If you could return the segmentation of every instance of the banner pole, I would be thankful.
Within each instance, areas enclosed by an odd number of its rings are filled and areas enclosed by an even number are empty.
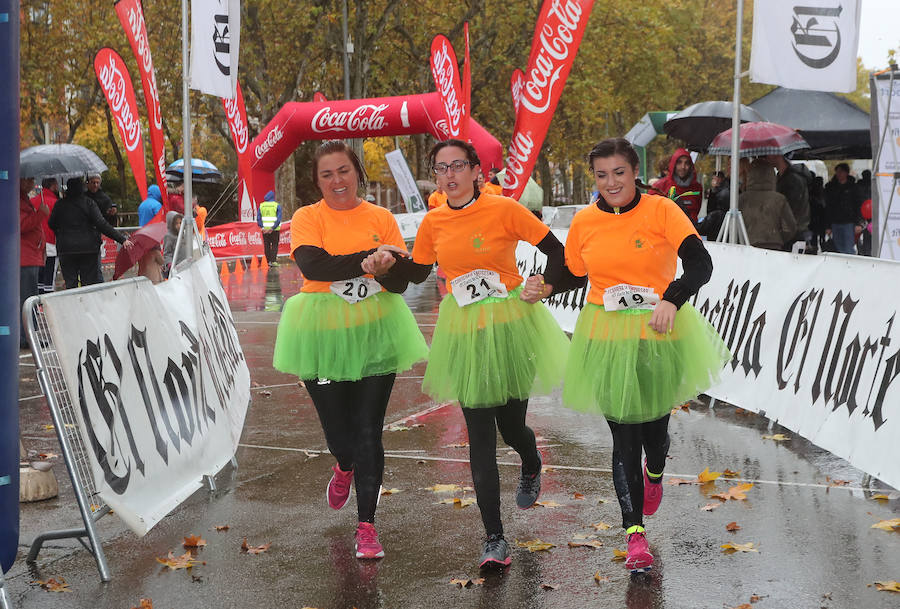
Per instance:
[[[182,0],[182,24],[183,38],[182,43],[183,65],[182,75],[183,79],[183,129],[184,193],[184,217],[181,232],[188,245],[189,250],[193,255],[192,174],[192,163],[191,138],[189,80],[190,76],[189,69],[189,39],[188,0]],[[176,254],[180,250],[176,249]]]
[[[730,185],[730,215],[734,218],[738,215],[739,161],[739,139],[741,84],[742,50],[743,0],[737,1],[734,76],[734,92],[733,99],[731,157],[730,162],[731,168]],[[738,243],[738,227],[736,222],[730,222],[730,231],[726,238],[730,243]]]

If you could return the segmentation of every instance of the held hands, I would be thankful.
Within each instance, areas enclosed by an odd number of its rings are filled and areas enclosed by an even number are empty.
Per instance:
[[[408,258],[409,254],[405,249],[396,246],[384,244],[378,247],[376,251],[365,258],[361,264],[361,267],[364,273],[379,276],[386,274],[391,267],[396,263],[396,259],[392,253],[394,252]]]
[[[660,334],[669,332],[673,329],[675,316],[677,312],[676,306],[670,302],[663,300],[655,307],[650,320],[648,324],[653,330]]]
[[[539,274],[530,276],[526,280],[522,291],[519,298],[524,301],[532,304],[550,295],[553,286],[545,283],[543,275]]]

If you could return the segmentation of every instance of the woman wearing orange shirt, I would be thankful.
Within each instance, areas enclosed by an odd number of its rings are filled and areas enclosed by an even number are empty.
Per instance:
[[[562,270],[564,255],[562,246],[545,225],[513,199],[480,193],[475,178],[480,172],[480,162],[472,145],[458,140],[448,140],[434,145],[429,158],[439,186],[447,193],[448,202],[426,214],[417,233],[411,261],[384,251],[374,254],[373,261],[383,256],[390,267],[389,273],[419,283],[427,277],[436,261],[446,273],[452,290],[441,303],[422,389],[436,401],[459,400],[465,418],[469,437],[471,470],[478,504],[487,536],[480,562],[481,567],[501,567],[511,564],[500,516],[499,475],[496,458],[496,436],[498,427],[505,442],[519,454],[523,463],[515,502],[520,509],[532,507],[540,492],[541,457],[536,447],[534,432],[524,423],[529,396],[534,392],[548,392],[561,381],[569,341],[544,305],[529,301],[516,265],[515,250],[520,239],[536,245],[548,255],[548,278]]]
[[[273,362],[275,369],[297,375],[302,380],[315,405],[329,449],[337,461],[325,493],[329,507],[340,510],[348,501],[351,482],[355,482],[357,501],[356,558],[379,558],[385,555],[373,525],[384,469],[382,434],[385,412],[396,374],[427,358],[427,346],[409,309],[400,295],[407,283],[397,280],[381,283],[363,269],[362,262],[383,243],[402,248],[404,243],[397,224],[389,211],[360,199],[356,192],[365,185],[365,173],[356,154],[338,139],[320,144],[313,161],[313,179],[324,197],[318,203],[298,209],[291,220],[291,253],[305,278],[300,293],[287,300],[279,323]]]
[[[671,199],[641,193],[637,189],[638,156],[626,140],[619,138],[601,141],[590,153],[589,160],[599,194],[596,202],[576,214],[570,226],[565,251],[567,267],[583,286],[586,274],[591,286],[586,305],[578,317],[566,368],[563,401],[569,408],[604,414],[613,434],[613,477],[628,541],[626,565],[633,572],[647,571],[653,562],[644,533],[643,516],[655,513],[662,498],[662,475],[669,445],[668,422],[670,409],[710,387],[731,355],[711,325],[687,302],[711,276],[712,262],[688,217]],[[675,280],[677,257],[682,258],[684,274]],[[573,284],[553,286],[557,290],[570,288]],[[642,447],[647,458],[641,467]],[[539,283],[539,276],[529,281]]]

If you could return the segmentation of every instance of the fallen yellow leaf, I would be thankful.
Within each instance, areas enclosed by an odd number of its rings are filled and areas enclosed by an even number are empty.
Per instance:
[[[723,477],[728,478],[735,478],[739,476],[741,472],[737,471],[734,471],[729,469],[725,469],[725,470],[722,474]]]
[[[432,486],[424,488],[423,490],[431,491],[435,493],[454,492],[473,491],[472,487],[462,487],[456,484],[436,484]]]
[[[396,494],[402,492],[402,490],[397,488],[391,488],[389,489],[382,489],[381,491],[381,495],[389,495]]]
[[[461,509],[469,506],[475,503],[475,498],[461,498],[455,497],[453,498],[443,499],[438,502],[438,504],[451,504],[456,508]]]
[[[231,526],[227,525],[217,525],[214,527],[216,531],[220,532],[224,532],[229,530]]]
[[[516,541],[516,546],[527,548],[531,552],[545,551],[557,546],[554,544],[548,542],[544,542],[539,539],[535,539],[528,541],[522,542]]]
[[[602,576],[600,575],[600,571],[597,571],[594,575],[594,579],[597,584],[601,583],[610,581],[608,576]]]
[[[883,501],[889,501],[890,499],[889,495],[878,493],[880,494],[876,494],[871,497],[872,500]]]
[[[776,434],[770,435],[763,435],[761,439],[766,439],[776,441],[786,441],[790,440],[790,437],[780,433]]]
[[[900,582],[894,581],[887,581],[885,582],[874,582],[875,587],[880,591],[900,592]]]
[[[555,472],[555,469],[551,466],[542,466],[541,472],[544,473]]]
[[[458,443],[450,444],[442,446],[442,448],[468,448],[470,443],[464,442],[461,443]]]
[[[176,557],[171,551],[165,558],[156,558],[157,561],[172,570],[183,569],[189,569],[199,563],[190,552],[184,554]]]
[[[743,528],[734,521],[729,523],[725,526],[726,530],[730,532],[734,532]]]
[[[691,485],[698,484],[698,480],[690,480],[679,478],[670,478],[665,482],[669,485],[675,486],[680,485]]]
[[[607,530],[613,527],[612,526],[612,525],[606,523],[601,521],[602,522],[593,523],[595,524],[591,525],[595,530]]]
[[[183,544],[185,548],[196,548],[201,547],[207,545],[207,541],[203,540],[201,536],[197,535],[190,535],[186,537],[185,536]]]
[[[484,578],[455,578],[450,580],[450,584],[456,585],[462,588],[469,588],[476,585],[481,585],[485,581]]]
[[[584,500],[585,498],[586,497],[582,494],[577,492],[574,492],[572,498],[575,500]]]
[[[720,546],[725,553],[744,552],[759,552],[754,546],[754,542],[748,542],[744,544],[727,543]]]
[[[547,500],[549,501],[537,501],[533,504],[536,506],[551,508],[561,507],[563,505],[556,502]]]
[[[588,540],[576,540],[568,542],[568,546],[573,548],[576,547],[584,547],[599,548],[603,546],[602,542],[596,539],[590,539]]]
[[[267,551],[270,547],[272,543],[266,543],[260,546],[251,546],[247,543],[247,539],[244,537],[241,549],[242,552],[250,554],[259,554]]]
[[[61,578],[50,578],[44,581],[40,580],[34,580],[33,583],[37,583],[44,589],[53,592],[70,592],[69,586],[66,582],[64,578],[60,577]]]
[[[900,532],[900,518],[894,518],[896,519],[884,520],[872,525],[871,528],[876,528],[887,531],[891,532],[896,531]]]
[[[701,510],[706,511],[711,511],[721,506],[723,504],[720,503],[716,504],[708,504],[700,508]]]
[[[712,495],[711,497],[719,499],[725,502],[729,500],[746,500],[746,491],[753,487],[753,483],[743,483],[738,485],[730,487],[726,492]]]
[[[613,549],[613,556],[612,560],[618,562],[624,561],[627,556],[627,552],[622,550],[617,549]]]
[[[710,482],[715,480],[723,474],[720,472],[710,472],[708,466],[704,471],[698,474],[697,478],[699,482],[704,483]]]
[[[153,604],[151,598],[141,598],[140,601],[140,606],[131,609],[153,609]]]

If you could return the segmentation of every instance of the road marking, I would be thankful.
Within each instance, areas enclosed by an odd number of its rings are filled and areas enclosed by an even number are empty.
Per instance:
[[[800,487],[868,492],[879,489],[845,486],[837,486],[828,484],[740,478],[727,478],[728,482],[748,482],[759,484],[788,487]],[[469,459],[423,455],[391,454],[400,452],[385,450],[385,457],[423,461],[462,463],[469,463]],[[240,443],[239,447],[290,452],[328,454],[327,450],[310,449],[246,444]],[[545,463],[543,467],[562,470],[612,474],[611,470],[607,468],[562,465],[553,463]],[[682,474],[672,473],[663,475],[670,478],[675,477],[689,479],[697,477],[693,474]],[[501,461],[497,460],[497,464],[521,469],[521,463]]]
[[[39,395],[30,396],[23,398],[19,398],[19,402],[32,400],[44,397],[43,394],[37,394]]]
[[[436,405],[435,405],[413,414],[404,417],[397,420],[392,423],[385,424],[383,427],[383,431],[387,430],[391,426],[400,424],[436,411],[441,409],[454,403],[455,402],[448,402]]]

